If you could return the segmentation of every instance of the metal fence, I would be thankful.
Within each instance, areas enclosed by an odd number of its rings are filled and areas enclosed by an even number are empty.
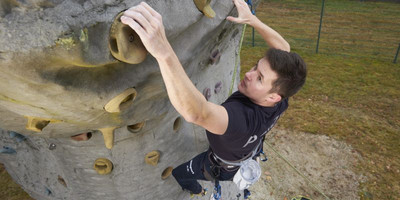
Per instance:
[[[396,62],[400,47],[400,4],[391,2],[372,2],[340,0],[299,0],[295,1],[291,0],[264,0],[258,6],[256,10],[256,15],[263,21],[276,30],[285,37],[291,45],[292,49],[305,52],[311,52],[325,54],[365,58],[365,57],[394,62]],[[249,46],[262,47],[266,45],[259,34],[252,34],[252,28],[246,29],[246,35],[243,46]]]

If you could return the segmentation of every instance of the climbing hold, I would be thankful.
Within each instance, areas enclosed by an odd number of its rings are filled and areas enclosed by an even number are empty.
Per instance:
[[[123,92],[115,97],[107,103],[104,107],[105,110],[110,113],[118,113],[130,106],[133,102],[136,97],[137,93],[135,89],[133,88],[128,88]]]
[[[14,138],[18,141],[16,142],[21,142],[25,140],[27,138],[23,135],[13,131],[9,131],[9,134],[11,138]]]
[[[173,167],[167,167],[162,173],[161,177],[163,181],[164,180],[166,179],[171,175],[173,168]]]
[[[98,130],[101,131],[103,135],[104,141],[106,148],[111,149],[113,146],[114,134],[114,130],[117,128],[115,127],[109,127],[105,128],[102,128]]]
[[[97,159],[96,159],[93,167],[96,171],[98,174],[105,175],[110,173],[113,169],[113,165],[111,161],[105,158],[99,158]]]
[[[49,150],[53,150],[56,149],[56,145],[53,143],[52,142],[49,146]]]
[[[206,88],[203,90],[203,94],[207,101],[208,101],[211,96],[211,92],[210,88]]]
[[[148,153],[147,153],[145,157],[145,163],[150,165],[157,166],[160,156],[160,152],[158,151],[152,151]]]
[[[177,117],[175,121],[174,122],[173,127],[173,131],[175,131],[175,132],[179,130],[181,125],[181,117]]]
[[[213,64],[217,63],[219,60],[221,56],[221,54],[217,48],[216,50],[211,53],[209,59],[210,59],[210,63]]]
[[[220,81],[216,83],[215,86],[214,90],[215,94],[219,93],[222,88],[222,82]]]
[[[137,33],[127,25],[123,24],[119,18],[125,13],[121,12],[115,18],[110,30],[109,43],[109,49],[112,55],[118,60],[131,64],[137,64],[142,62],[146,57],[147,51]]]
[[[198,9],[202,12],[203,12],[204,15],[210,18],[214,18],[215,17],[215,13],[213,9],[211,8],[210,4],[211,0],[194,0],[194,2]]]
[[[4,145],[2,149],[0,149],[0,153],[9,154],[15,154],[16,152],[13,148],[5,146]]]
[[[50,196],[52,193],[50,189],[46,187],[45,186],[45,191],[46,195]]]
[[[133,132],[131,133],[136,133],[140,131],[145,125],[145,121],[131,125],[127,126],[128,131]]]
[[[47,126],[50,122],[51,121],[47,119],[39,118],[35,117],[27,116],[28,120],[26,127],[27,130],[29,130],[37,132],[41,132],[43,128]]]
[[[91,132],[86,132],[88,133],[83,133],[72,136],[71,135],[71,139],[75,140],[76,141],[86,141],[91,138],[92,134]]]
[[[64,179],[59,175],[58,176],[58,182],[65,187],[67,187],[67,185]]]

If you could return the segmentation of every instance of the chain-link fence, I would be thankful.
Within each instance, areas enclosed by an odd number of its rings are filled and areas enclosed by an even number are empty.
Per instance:
[[[324,54],[376,59],[394,62],[400,47],[400,4],[391,2],[372,2],[340,0],[326,0],[324,3],[324,10],[322,19],[318,53]],[[264,0],[258,6],[256,10],[256,15],[273,28],[283,35],[286,40],[290,43],[293,51],[311,52],[316,52],[323,0]],[[252,28],[248,28],[243,46],[256,46],[261,47],[266,45],[259,34],[255,33],[253,40]]]

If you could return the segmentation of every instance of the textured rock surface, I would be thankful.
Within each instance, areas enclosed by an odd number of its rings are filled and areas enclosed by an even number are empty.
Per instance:
[[[183,199],[189,196],[183,192],[172,177],[162,180],[161,175],[164,169],[170,166],[174,167],[206,149],[208,144],[203,129],[187,123],[182,119],[181,127],[174,127],[174,122],[180,116],[169,102],[157,63],[149,54],[142,63],[134,65],[121,62],[112,57],[109,50],[109,31],[115,16],[120,12],[139,3],[139,1],[111,0],[33,0],[29,1],[15,0],[6,0],[0,2],[0,77],[2,81],[0,88],[0,127],[6,130],[10,130],[26,135],[27,139],[19,142],[5,131],[0,133],[0,145],[15,149],[15,154],[0,154],[0,160],[14,179],[35,199]],[[211,6],[217,14],[211,19],[204,16],[196,7],[192,1],[154,1],[146,1],[156,10],[162,14],[167,36],[189,76],[201,92],[209,88],[208,100],[220,104],[227,98],[232,79],[238,79],[238,73],[234,77],[234,68],[242,27],[226,21],[225,17],[236,13],[231,0],[211,1]],[[127,89],[133,87],[137,90],[137,94],[131,105],[123,108],[120,113],[107,113],[103,107],[112,99]],[[98,158],[108,158],[113,164],[113,171],[107,175],[98,175],[93,168],[94,161]],[[41,132],[34,132],[26,129],[28,117],[43,119],[50,122]],[[107,149],[99,129],[115,127],[113,149]],[[161,152],[160,160],[157,166],[145,165],[144,158],[147,153],[156,149]],[[223,184],[223,194],[227,199],[235,197],[237,192],[230,183]],[[86,141],[75,141],[69,137],[86,132],[92,132],[92,137]],[[127,126],[134,124],[145,121],[145,126],[137,133],[128,132]],[[218,50],[220,57],[214,58]]]

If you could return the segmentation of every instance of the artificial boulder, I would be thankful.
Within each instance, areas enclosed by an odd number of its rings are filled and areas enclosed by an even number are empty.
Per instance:
[[[208,147],[204,129],[185,122],[170,104],[157,62],[145,49],[135,32],[123,26],[117,18],[118,14],[140,2],[135,0],[33,0],[29,1],[7,0],[0,3],[0,74],[2,81],[0,88],[0,126],[3,130],[0,134],[0,145],[12,149],[14,153],[0,153],[0,160],[13,178],[29,195],[37,199],[183,199],[188,196],[169,175],[171,167],[188,160]],[[162,15],[167,37],[191,80],[200,91],[205,91],[208,101],[220,104],[228,97],[230,87],[237,84],[239,70],[235,62],[243,26],[226,21],[227,16],[236,14],[232,0],[206,1],[153,1],[146,2]],[[236,197],[237,191],[231,183],[223,183],[223,195],[228,199]],[[146,164],[145,159],[147,152],[158,151],[157,164]],[[19,133],[26,139],[17,141],[10,133]],[[206,183],[210,190],[213,185]]]

